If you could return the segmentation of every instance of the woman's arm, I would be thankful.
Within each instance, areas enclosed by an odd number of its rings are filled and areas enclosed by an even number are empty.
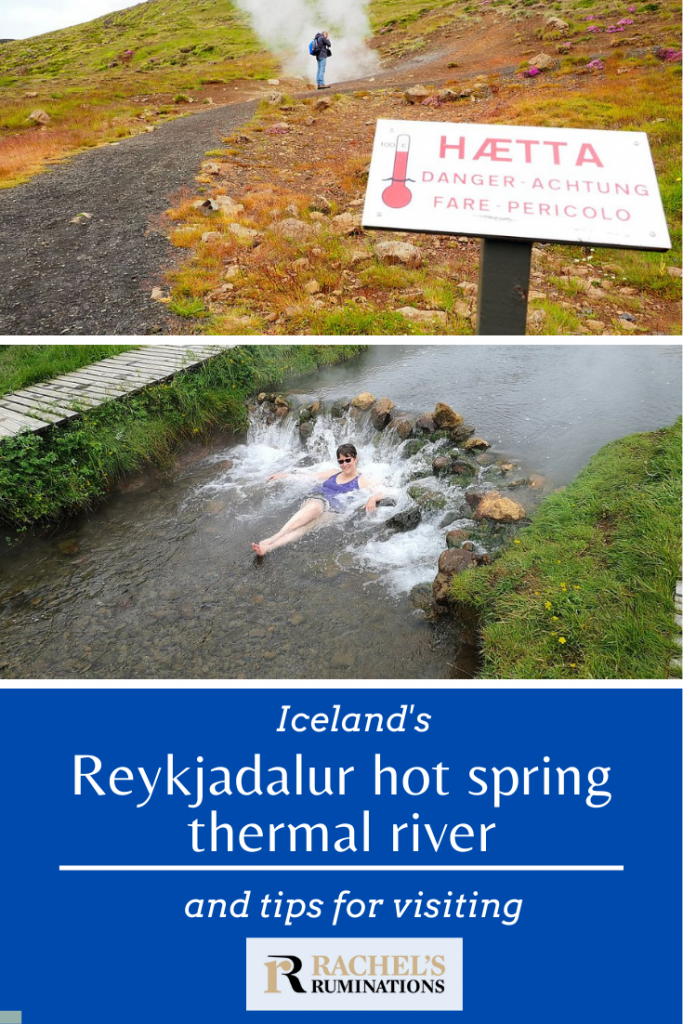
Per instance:
[[[359,484],[362,489],[369,490],[373,492],[365,505],[365,510],[369,512],[376,510],[378,501],[387,496],[387,492],[375,481],[368,477],[361,475],[359,479]]]

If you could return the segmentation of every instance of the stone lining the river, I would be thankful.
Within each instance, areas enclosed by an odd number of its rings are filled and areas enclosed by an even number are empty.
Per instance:
[[[417,529],[425,517],[441,516],[440,524],[444,531],[444,546],[435,580],[414,586],[410,598],[413,607],[430,616],[448,612],[448,585],[453,575],[491,562],[515,537],[527,518],[526,506],[502,492],[514,488],[516,500],[525,493],[535,505],[545,480],[537,474],[523,474],[519,463],[508,456],[497,456],[486,439],[474,436],[475,431],[455,409],[441,401],[433,411],[417,414],[397,408],[392,400],[364,391],[349,399],[332,403],[264,392],[258,395],[257,405],[250,408],[269,424],[293,422],[304,448],[314,436],[317,420],[328,415],[332,420],[347,417],[351,428],[374,430],[374,445],[390,444],[400,449],[402,456],[416,465],[406,491],[413,504],[400,510],[380,527],[380,538]],[[427,461],[422,453],[425,448],[433,454]]]

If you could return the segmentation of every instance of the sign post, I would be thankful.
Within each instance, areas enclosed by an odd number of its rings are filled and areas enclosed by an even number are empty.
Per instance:
[[[644,133],[495,125],[378,120],[363,215],[364,228],[477,237],[482,238],[477,317],[477,334],[516,335],[525,333],[532,241],[663,251],[671,246],[647,137]]]

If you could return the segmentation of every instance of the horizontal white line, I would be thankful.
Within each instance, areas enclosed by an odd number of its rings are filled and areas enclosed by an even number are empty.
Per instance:
[[[104,872],[123,871],[260,871],[335,871],[339,872],[360,871],[624,871],[624,865],[438,865],[347,865],[343,866],[321,865],[246,865],[59,865],[59,871],[100,871]]]

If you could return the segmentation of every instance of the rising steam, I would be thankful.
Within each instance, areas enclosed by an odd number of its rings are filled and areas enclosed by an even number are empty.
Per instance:
[[[377,55],[366,45],[371,32],[366,9],[369,0],[234,0],[237,6],[248,15],[255,31],[271,51],[281,58],[285,73],[314,79],[316,70],[316,61],[308,52],[308,45],[318,31],[328,31],[332,46],[332,57],[328,63],[326,77],[327,83],[346,81],[369,73],[378,66]]]

